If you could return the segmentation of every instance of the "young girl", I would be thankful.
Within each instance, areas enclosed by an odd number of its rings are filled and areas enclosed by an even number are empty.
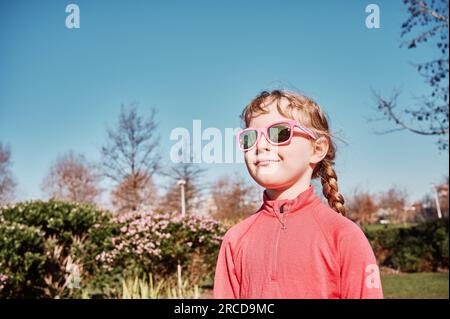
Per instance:
[[[242,114],[246,129],[239,132],[237,138],[240,147],[245,153],[245,160],[249,173],[256,182],[265,188],[263,195],[263,204],[257,212],[230,228],[224,236],[217,261],[214,285],[214,298],[383,298],[379,272],[371,246],[363,233],[357,225],[345,217],[344,199],[338,191],[337,178],[333,167],[336,150],[330,134],[327,121],[319,106],[308,97],[285,91],[275,90],[269,93],[264,91],[245,108]],[[328,207],[315,193],[310,179],[320,177],[324,195],[328,201]]]

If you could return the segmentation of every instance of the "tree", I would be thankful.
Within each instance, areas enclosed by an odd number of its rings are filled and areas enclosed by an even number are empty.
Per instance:
[[[149,209],[154,208],[158,199],[157,191],[150,176],[141,173],[137,173],[134,175],[126,176],[121,183],[116,186],[112,192],[111,197],[111,201],[113,205],[119,213],[141,209]]]
[[[402,222],[405,223],[413,218],[412,211],[408,209],[406,204],[407,198],[407,192],[398,188],[394,186],[387,191],[381,194],[379,198],[379,207],[385,210],[387,213],[389,220],[394,223],[398,223]]]
[[[192,213],[199,208],[204,189],[209,188],[203,184],[201,186],[201,178],[207,170],[198,166],[198,164],[188,163],[178,163],[164,170],[162,174],[163,175],[169,178],[169,185],[166,194],[160,203],[160,209],[166,212],[175,212],[173,211],[181,212],[181,190],[178,181],[183,180],[185,181],[184,189],[185,193],[186,213]]]
[[[348,217],[353,220],[358,222],[361,224],[372,224],[378,220],[377,212],[379,208],[375,200],[373,195],[367,192],[358,190],[357,187],[348,201],[347,208],[348,206]]]
[[[262,195],[260,194],[255,186],[249,185],[245,182],[241,176],[236,174],[231,176],[224,176],[218,179],[213,185],[211,193],[215,207],[211,214],[215,218],[223,220],[226,219],[236,221],[249,216],[253,213],[255,213],[258,208],[258,203],[262,203]]]
[[[11,168],[12,163],[11,160],[11,152],[9,146],[4,145],[0,141],[0,206],[9,202],[13,199],[16,186],[16,183],[12,175]]]
[[[413,49],[427,42],[432,42],[440,56],[429,61],[413,65],[429,86],[431,90],[430,94],[419,98],[418,108],[410,105],[398,111],[397,101],[401,91],[394,90],[390,98],[386,98],[374,92],[378,111],[383,114],[382,118],[373,120],[387,120],[395,123],[395,128],[383,131],[377,131],[377,134],[384,134],[401,130],[405,130],[421,135],[438,136],[438,147],[443,150],[448,149],[449,87],[448,77],[449,71],[448,42],[449,23],[448,16],[448,0],[404,0],[410,16],[401,26],[401,38],[408,35],[414,30],[418,30],[419,34],[403,42],[401,46]]]
[[[151,114],[147,117],[138,114],[138,109],[136,103],[126,107],[122,106],[117,125],[114,129],[107,128],[107,141],[101,149],[103,172],[105,176],[112,180],[115,184],[114,190],[112,196],[118,210],[135,210],[143,208],[148,202],[146,195],[151,194],[156,195],[154,191],[152,179],[153,175],[157,172],[160,166],[160,156],[158,152],[159,137],[157,135],[157,124],[155,118],[156,110],[151,108]]]
[[[82,154],[75,154],[72,150],[58,157],[54,164],[50,168],[42,184],[42,190],[55,199],[73,202],[95,203],[101,192],[99,185],[100,177],[93,163],[88,162]]]

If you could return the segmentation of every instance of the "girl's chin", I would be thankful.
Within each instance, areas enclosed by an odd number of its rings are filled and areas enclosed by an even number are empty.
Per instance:
[[[282,185],[283,185],[287,184],[285,180],[280,180],[281,174],[277,174],[273,173],[269,174],[265,174],[262,172],[257,172],[254,177],[254,180],[260,185],[266,188],[275,189],[276,189]]]
[[[260,167],[256,167],[254,174],[256,178],[267,179],[271,179],[272,175],[273,177],[280,176],[280,170],[275,167],[271,166],[262,166]]]

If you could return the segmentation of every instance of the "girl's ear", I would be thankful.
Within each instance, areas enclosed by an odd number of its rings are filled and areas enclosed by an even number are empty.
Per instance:
[[[322,136],[312,142],[312,146],[313,150],[312,155],[310,161],[310,163],[316,164],[323,160],[327,154],[328,153],[329,145],[328,139]]]

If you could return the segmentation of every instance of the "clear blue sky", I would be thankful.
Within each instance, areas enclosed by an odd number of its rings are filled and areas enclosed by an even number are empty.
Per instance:
[[[375,116],[371,87],[387,96],[394,87],[403,88],[402,103],[412,103],[412,97],[428,89],[409,63],[423,61],[431,57],[432,50],[427,47],[411,51],[400,47],[400,26],[407,16],[402,1],[376,1],[381,10],[381,29],[365,28],[366,6],[371,1],[201,1],[197,0],[145,1],[71,1],[79,5],[81,13],[81,29],[71,30],[65,27],[67,1],[1,1],[0,9],[0,141],[11,145],[14,171],[18,184],[18,199],[43,198],[39,185],[57,155],[71,149],[84,154],[92,161],[99,160],[99,148],[105,140],[105,127],[115,123],[122,104],[139,102],[143,112],[150,107],[157,107],[163,156],[167,161],[169,151],[174,142],[169,140],[170,131],[177,126],[192,129],[192,120],[201,119],[203,127],[240,127],[239,115],[243,107],[261,90],[282,87],[299,90],[315,99],[329,115],[332,130],[349,144],[338,143],[336,167],[342,192],[348,195],[356,185],[372,192],[383,191],[396,184],[410,192],[410,199],[418,199],[430,191],[430,182],[440,182],[448,172],[448,152],[439,153],[434,139],[403,132],[380,136],[372,132],[390,125],[367,123],[366,118]],[[244,164],[208,164],[208,181],[235,170],[250,180]]]

